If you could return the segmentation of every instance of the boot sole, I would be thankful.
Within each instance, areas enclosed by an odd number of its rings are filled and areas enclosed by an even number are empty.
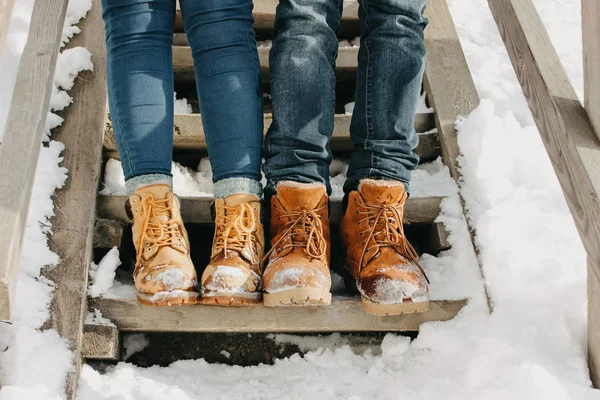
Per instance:
[[[332,296],[330,292],[325,290],[310,288],[298,288],[296,289],[287,290],[272,294],[268,293],[264,293],[263,296],[264,305],[268,307],[289,306],[307,306],[330,305]]]
[[[257,305],[262,302],[262,294],[259,293],[255,294],[240,294],[238,293],[234,294],[223,292],[205,292],[199,302],[206,305],[229,306],[248,306]]]
[[[363,307],[367,313],[378,316],[395,315],[421,313],[429,311],[429,301],[425,302],[407,302],[395,304],[382,304],[373,302],[363,296],[361,296]]]
[[[137,292],[137,300],[139,304],[147,306],[163,307],[188,305],[197,304],[199,301],[200,297],[199,293],[191,291],[176,290],[174,291],[168,291],[158,292],[155,294],[149,294],[141,292]]]

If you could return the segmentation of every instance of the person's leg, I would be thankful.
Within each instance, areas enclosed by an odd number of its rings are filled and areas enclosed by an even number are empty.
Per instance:
[[[186,32],[191,47],[194,60],[196,81],[200,108],[213,175],[215,198],[223,198],[238,193],[252,194],[260,197],[262,193],[260,166],[262,149],[263,125],[262,90],[257,46],[252,25],[252,0],[181,0],[180,4]]]
[[[335,63],[338,47],[336,32],[338,28],[342,10],[342,0],[291,0],[280,2],[277,8],[274,38],[270,55],[270,64],[273,113],[273,121],[267,134],[265,146],[266,153],[263,168],[268,180],[266,191],[267,198],[275,192],[277,183],[283,181],[292,181],[304,183],[319,182],[325,184],[330,192],[329,181],[329,166],[332,156],[328,146],[334,125],[335,89]]]
[[[333,131],[335,106],[335,63],[338,46],[336,34],[342,11],[342,0],[287,0],[279,3],[275,23],[275,34],[270,55],[273,121],[266,138],[266,160],[263,168],[268,179],[266,196],[271,202],[270,232],[272,248],[268,254],[268,264],[264,273],[264,302],[265,306],[327,304],[331,302],[330,252],[330,236],[328,212],[329,170],[331,155],[328,145]]]
[[[360,0],[361,38],[355,105],[351,127],[351,132],[354,148],[345,185],[347,207],[340,226],[341,235],[346,248],[346,265],[355,278],[366,312],[379,315],[425,312],[429,307],[429,293],[426,276],[418,263],[418,255],[405,236],[403,227],[404,205],[407,198],[411,172],[418,163],[418,158],[413,151],[418,141],[413,124],[424,70],[425,54],[423,31],[427,23],[423,15],[426,0]]]
[[[175,11],[175,0],[102,0],[106,34],[108,97],[112,123],[126,181],[126,189],[130,195],[140,186],[158,183],[171,184],[171,175],[173,132],[173,102],[172,39]]]
[[[134,277],[138,300],[142,304],[164,306],[195,303],[199,297],[196,291],[197,277],[190,256],[188,237],[181,217],[178,200],[171,188],[171,174],[174,106],[172,60],[172,38],[175,10],[175,0],[102,0],[106,31],[108,92],[111,117],[126,180],[126,188],[129,195],[127,209],[133,221],[132,236],[137,255]]]
[[[187,36],[192,50],[200,108],[214,180],[215,231],[210,262],[204,271],[201,279],[202,303],[224,305],[242,305],[260,302],[262,281],[260,262],[264,253],[264,235],[260,217],[262,188],[260,170],[263,130],[262,94],[259,59],[252,24],[252,0],[180,0],[182,15]]]
[[[361,25],[361,40],[355,97],[355,104],[350,131],[354,147],[344,188],[346,193],[357,189],[360,179],[371,178],[387,179],[402,181],[408,189],[411,172],[418,163],[418,156],[413,152],[419,141],[414,129],[414,118],[420,93],[425,63],[424,31],[427,21],[423,16],[426,0],[360,0],[359,14]]]

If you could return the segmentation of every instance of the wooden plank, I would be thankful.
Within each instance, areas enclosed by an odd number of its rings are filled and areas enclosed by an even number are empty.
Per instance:
[[[14,296],[20,260],[21,250],[26,224],[31,195],[47,114],[56,62],[68,0],[37,0],[34,5],[29,34],[21,59],[5,132],[0,150],[0,194],[0,219],[2,226],[0,233],[0,319],[10,319],[10,310]]]
[[[115,323],[120,331],[173,332],[273,332],[334,332],[417,331],[422,323],[433,321],[445,321],[454,318],[467,302],[467,300],[447,301],[436,301],[430,302],[430,312],[397,316],[376,317],[365,312],[359,299],[355,298],[334,298],[330,306],[312,307],[265,307],[261,305],[248,307],[231,307],[226,310],[217,306],[151,307],[139,305],[135,299],[109,299],[105,298],[91,299],[92,306],[100,310],[103,315]]]
[[[95,0],[87,16],[80,25],[83,31],[72,39],[68,47],[84,46],[91,52],[94,70],[81,73],[71,93],[74,100],[71,106],[65,111],[63,125],[54,133],[54,138],[65,145],[63,166],[69,170],[69,178],[64,188],[58,190],[54,198],[57,214],[52,223],[53,234],[50,239],[50,248],[59,255],[61,262],[56,266],[45,270],[44,275],[56,283],[51,308],[51,317],[45,328],[55,328],[62,337],[67,340],[74,355],[73,370],[69,375],[66,386],[68,399],[74,399],[81,365],[82,331],[83,318],[86,311],[86,296],[89,264],[92,259],[92,245],[97,193],[101,170],[102,150],[102,136],[106,111],[106,78],[104,36],[104,27],[101,16],[101,3]]]
[[[206,142],[200,114],[182,114],[175,115],[174,126],[174,151],[189,151],[206,153]],[[415,128],[419,135],[420,142],[415,152],[421,157],[421,162],[427,162],[436,159],[440,154],[440,146],[437,133],[420,133],[435,130],[434,114],[429,113],[415,115]],[[352,148],[349,132],[351,116],[347,115],[336,114],[334,124],[334,130],[331,141],[330,146],[334,152],[349,152]],[[104,136],[104,147],[105,155],[112,158],[118,158],[117,147],[111,123],[108,119]],[[264,121],[264,129],[265,135],[272,122],[272,114],[265,114]]]
[[[440,207],[441,197],[430,197],[420,198],[410,197],[405,204],[405,209],[404,224],[428,224],[433,223],[440,213]],[[213,200],[211,197],[181,197],[181,207],[182,217],[185,223],[211,223],[212,219],[210,207]],[[124,205],[126,200],[126,196],[100,195],[98,198],[98,217],[113,220],[123,223],[130,223],[131,221],[126,214]],[[330,221],[333,223],[339,223],[342,215],[342,208],[341,199],[331,199],[330,204]]]
[[[173,67],[176,79],[194,80],[194,62],[192,56],[192,52],[189,46],[184,45],[182,46],[173,46]],[[341,47],[338,51],[338,55],[336,61],[336,70],[356,70],[357,66],[358,48],[352,47]],[[258,52],[261,69],[265,72],[269,72],[269,56],[270,48],[260,47]]]
[[[600,80],[600,0],[582,0],[582,22],[583,44],[584,70],[584,86],[585,108],[597,135],[600,135],[600,88],[599,84]]]
[[[445,0],[432,0],[427,3],[426,15],[429,19],[429,24],[425,31],[425,46],[427,50],[427,62],[424,80],[424,85],[430,104],[435,110],[435,121],[439,136],[443,159],[453,177],[457,178],[461,175],[458,170],[457,159],[459,152],[457,141],[457,134],[454,128],[458,116],[467,116],[479,103],[479,98],[466,62],[462,48],[451,16]]]
[[[253,26],[255,30],[264,31],[273,29],[275,17],[275,10],[280,0],[254,0],[254,4],[253,15],[255,19]],[[342,35],[347,35],[353,32],[355,36],[359,36],[359,28],[358,11],[359,5],[357,0],[343,0],[343,11],[340,30]],[[177,2],[175,25],[175,32],[184,32],[184,27],[179,5],[179,2]]]
[[[600,0],[582,0],[582,23],[584,70],[584,105],[596,135],[600,136],[600,88],[598,84],[600,80]],[[596,273],[598,266],[588,259],[588,360],[591,380],[596,388],[600,387],[600,282]]]
[[[596,386],[600,385],[600,307],[598,303],[598,282],[600,275],[600,203],[598,199],[600,191],[600,142],[585,111],[572,87],[540,18],[530,0],[488,0],[489,4],[526,97],[533,116],[562,188],[563,192],[588,256],[588,291],[589,359],[592,381]]]
[[[83,327],[82,354],[83,358],[87,359],[106,360],[117,361],[120,357],[120,350],[119,331],[115,325],[96,324],[86,323]]]
[[[4,46],[6,39],[9,25],[12,14],[14,4],[14,0],[0,0],[0,56],[2,55]]]
[[[95,248],[108,249],[121,246],[121,240],[124,228],[124,224],[120,223],[116,221],[98,218],[95,222],[93,241],[93,247]]]
[[[435,123],[439,136],[441,150],[444,164],[448,166],[450,173],[460,187],[461,175],[458,165],[458,157],[460,153],[457,140],[457,133],[454,126],[458,116],[466,116],[479,105],[479,98],[466,61],[454,23],[445,0],[429,0],[424,15],[430,20],[425,32],[425,45],[427,52],[427,61],[423,84],[430,106],[435,109]],[[467,222],[473,246],[477,256],[482,276],[484,272],[475,239],[475,232],[468,217]],[[462,207],[466,214],[465,198],[459,193]],[[490,313],[492,309],[491,301],[486,288],[486,296]]]

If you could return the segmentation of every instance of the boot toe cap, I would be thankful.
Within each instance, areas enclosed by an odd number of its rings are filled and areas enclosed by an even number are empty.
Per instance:
[[[259,275],[250,269],[225,265],[209,265],[204,272],[201,280],[203,292],[236,292],[253,293],[259,291],[261,287],[261,279]]]
[[[314,288],[329,291],[331,286],[331,277],[320,268],[307,266],[299,266],[297,267],[278,268],[271,272],[267,270],[264,280],[264,290],[269,293],[274,293],[287,290],[302,288]]]
[[[427,281],[417,266],[412,264],[402,265],[376,269],[372,270],[366,269],[361,272],[361,276],[358,283],[358,288],[362,295],[373,302],[384,304],[396,304],[406,302],[425,302],[429,300],[429,293]]]
[[[181,290],[186,291],[191,290],[197,285],[195,273],[188,273],[182,266],[164,265],[162,266],[154,266],[145,273],[142,271],[136,275],[136,287],[138,291],[149,294],[153,294],[161,292]]]

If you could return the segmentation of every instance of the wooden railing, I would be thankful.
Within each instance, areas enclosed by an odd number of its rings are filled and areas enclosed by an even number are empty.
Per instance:
[[[588,257],[588,339],[590,374],[595,388],[600,386],[600,146],[597,134],[600,130],[600,20],[599,16],[600,0],[582,0],[585,71],[585,109],[579,100],[570,82],[540,18],[531,0],[488,0],[490,7],[527,100],[535,121],[560,183]]]
[[[28,38],[22,55],[4,136],[0,148],[0,249],[0,319],[10,319],[10,309],[14,296],[21,255],[21,250],[34,180],[48,109],[56,63],[66,12],[68,0],[36,0],[33,11]],[[0,52],[3,43],[14,0],[0,0]]]

